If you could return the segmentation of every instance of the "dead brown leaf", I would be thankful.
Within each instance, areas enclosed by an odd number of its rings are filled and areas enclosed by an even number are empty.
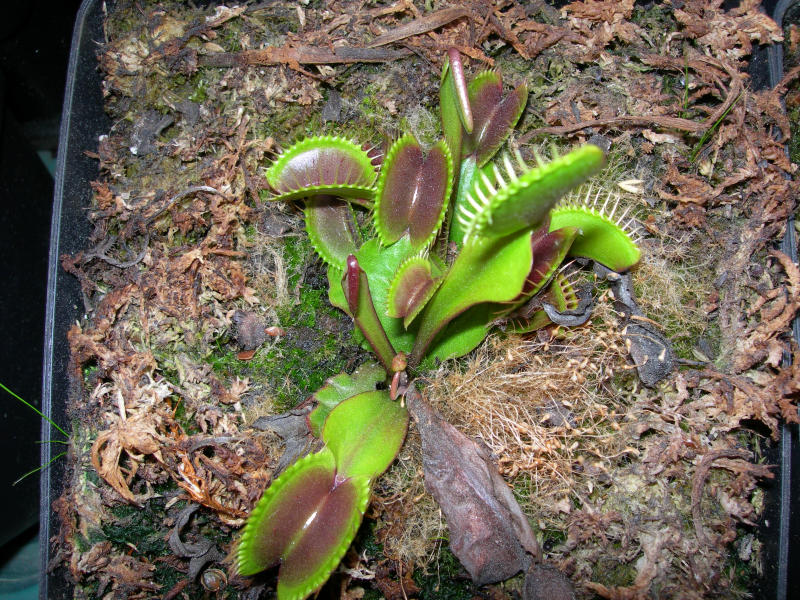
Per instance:
[[[121,420],[110,429],[100,433],[92,445],[91,454],[92,463],[97,473],[127,501],[140,505],[147,497],[137,496],[132,493],[129,487],[130,480],[139,462],[143,461],[145,455],[152,455],[157,461],[162,461],[161,448],[165,438],[158,433],[159,421],[158,417],[152,414],[144,414],[128,420]],[[129,458],[132,466],[128,474],[124,474],[122,465],[123,451]]]
[[[502,581],[527,568],[531,558],[540,559],[541,552],[527,520],[485,446],[467,437],[441,418],[412,385],[406,396],[409,408],[416,421],[422,440],[423,462],[426,486],[440,505],[448,523],[451,549],[468,571],[477,585]]]

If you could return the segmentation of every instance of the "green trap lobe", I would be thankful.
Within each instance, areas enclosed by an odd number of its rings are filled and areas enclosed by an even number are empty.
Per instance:
[[[270,182],[280,194],[304,187],[335,184],[368,185],[374,178],[374,170],[371,165],[371,161],[365,152],[353,144],[340,141],[331,145],[307,143],[297,151],[290,154],[289,159],[284,162],[280,171],[274,171]]]
[[[279,600],[298,600],[306,597],[315,591],[325,582],[344,554],[355,536],[369,500],[369,482],[365,478],[340,480],[337,476],[337,485],[331,489],[317,508],[316,512],[308,518],[299,534],[294,540],[283,561],[279,572],[278,595]]]
[[[538,297],[541,301],[552,305],[560,312],[575,309],[578,304],[577,294],[570,283],[562,274],[558,273],[554,277],[552,283]],[[548,326],[553,323],[542,308],[531,312],[521,311],[508,317],[510,325],[505,330],[511,333],[526,334]]]
[[[615,271],[624,271],[635,265],[640,260],[640,250],[631,238],[628,232],[610,218],[591,208],[575,205],[568,205],[552,210],[550,230],[562,227],[575,227],[580,231],[570,250],[570,255],[592,259]]]
[[[478,166],[483,166],[491,159],[510,134],[523,112],[528,96],[527,87],[523,84],[514,89],[506,98],[502,98],[502,80],[500,74],[494,71],[486,71],[476,76],[469,85],[469,95],[475,126],[471,135],[465,136],[464,153],[476,155]]]
[[[363,202],[365,198],[371,198],[373,185],[377,175],[370,156],[362,148],[346,139],[330,136],[321,136],[302,140],[284,151],[266,172],[267,179],[270,185],[278,195],[277,199],[290,200],[325,194],[347,197]]]
[[[564,194],[581,184],[605,165],[605,156],[602,150],[595,145],[587,144],[551,162],[529,170],[505,185],[499,185],[495,194],[486,183],[490,177],[476,177],[474,186],[476,191],[488,197],[487,205],[476,217],[473,224],[469,227],[467,235],[471,237],[471,232],[486,236],[505,236],[527,228],[539,227],[552,208]]]
[[[334,485],[335,477],[335,463],[332,453],[325,451],[307,456],[291,466],[271,484],[253,510],[244,529],[238,551],[237,566],[239,574],[246,576],[255,574],[278,563],[284,556],[292,541],[310,517],[315,514]]]
[[[306,204],[304,212],[307,231],[311,242],[317,252],[326,264],[335,265],[344,268],[347,256],[356,252],[359,242],[351,207],[344,201],[328,196],[317,196],[306,200]]]
[[[408,233],[413,248],[421,248],[431,241],[442,222],[450,190],[453,166],[447,146],[443,141],[436,145],[425,156],[421,147],[412,136],[406,135],[398,140],[391,148],[383,165],[377,191],[375,211],[376,228],[384,244],[392,244]]]
[[[425,305],[435,291],[441,280],[441,274],[432,262],[422,257],[412,257],[402,264],[393,281],[389,291],[387,314],[392,317],[403,318],[406,327]]]

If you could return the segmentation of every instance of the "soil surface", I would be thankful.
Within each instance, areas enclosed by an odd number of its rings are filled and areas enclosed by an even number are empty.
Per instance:
[[[763,450],[778,439],[782,421],[796,422],[800,375],[790,331],[800,300],[800,270],[778,247],[798,195],[794,165],[785,152],[791,127],[781,102],[797,110],[796,67],[774,91],[753,90],[747,65],[754,46],[783,42],[783,32],[749,0],[726,12],[719,1],[648,2],[588,0],[554,8],[544,2],[276,1],[194,8],[171,2],[108,2],[104,42],[96,48],[111,128],[91,151],[101,166],[87,215],[94,228],[84,251],[61,262],[81,282],[86,318],[68,333],[76,394],[71,399],[70,486],[57,502],[63,525],[54,542],[55,564],[67,565],[76,598],[267,598],[275,592],[275,571],[247,581],[234,575],[228,557],[249,512],[279,467],[285,446],[302,453],[290,434],[262,419],[296,408],[334,375],[351,372],[369,357],[353,338],[351,319],[328,304],[326,273],[308,241],[297,206],[271,202],[264,169],[277,151],[305,135],[338,134],[381,149],[408,130],[426,144],[439,139],[438,84],[447,48],[456,47],[465,57],[468,74],[496,67],[510,86],[525,81],[531,94],[513,142],[526,158],[557,153],[589,140],[609,146],[609,166],[595,185],[615,193],[641,239],[643,259],[624,282],[586,266],[574,275],[593,295],[593,316],[583,324],[519,337],[501,328],[471,355],[421,374],[419,390],[459,431],[485,443],[533,529],[546,565],[538,589],[518,576],[500,584],[476,587],[448,547],[448,531],[437,506],[422,484],[422,443],[414,425],[395,464],[377,484],[370,510],[355,543],[322,592],[325,598],[539,598],[571,582],[577,598],[731,598],[744,596],[765,565],[757,527],[765,502],[760,482],[775,476]],[[786,31],[794,52],[800,39],[795,28]],[[669,356],[667,367],[645,366]]]

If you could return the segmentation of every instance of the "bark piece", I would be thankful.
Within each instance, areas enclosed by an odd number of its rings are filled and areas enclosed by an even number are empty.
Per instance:
[[[189,568],[187,576],[189,580],[194,580],[206,564],[210,562],[219,563],[225,559],[225,555],[220,552],[212,541],[202,536],[198,542],[184,542],[181,538],[181,532],[186,526],[199,505],[190,504],[179,514],[168,539],[169,547],[176,556],[190,559]]]
[[[238,344],[243,350],[248,351],[254,350],[261,346],[268,336],[266,332],[266,326],[264,322],[258,314],[252,311],[235,310],[232,320],[236,327],[236,340]]]
[[[272,431],[284,440],[284,451],[273,472],[273,476],[280,474],[290,465],[310,451],[313,441],[308,425],[308,416],[311,406],[300,409],[294,409],[282,414],[260,417],[252,424],[253,428],[262,431]]]
[[[487,447],[481,443],[470,439],[444,420],[421,396],[412,385],[406,396],[408,406],[417,423],[422,440],[423,464],[426,487],[438,502],[446,518],[450,532],[450,547],[470,574],[475,584],[480,585],[502,581],[527,568],[533,558],[540,559],[540,549],[527,520],[507,484],[500,475]]]

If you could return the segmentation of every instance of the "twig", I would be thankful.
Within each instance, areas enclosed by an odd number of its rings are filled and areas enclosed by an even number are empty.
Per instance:
[[[149,225],[151,223],[170,208],[173,205],[180,200],[199,191],[203,191],[219,195],[223,195],[220,191],[210,186],[202,185],[194,186],[180,192],[169,199],[167,203],[153,214],[146,218],[145,224]]]
[[[377,63],[387,62],[408,56],[410,52],[406,50],[389,50],[377,48],[339,47],[333,51],[323,48],[307,46],[299,46],[294,48],[280,47],[269,47],[257,50],[251,50],[234,53],[214,53],[200,56],[200,62],[201,66],[221,67],[254,66],[313,64]]]
[[[465,8],[447,8],[430,14],[402,25],[378,37],[367,46],[373,48],[392,43],[413,36],[422,34],[439,28],[451,22],[464,17],[471,17],[471,12]]]
[[[626,125],[649,127],[654,125],[665,128],[681,130],[694,133],[707,129],[706,123],[698,123],[692,120],[675,117],[661,116],[651,116],[647,117],[635,116],[620,116],[610,118],[590,120],[561,126],[544,127],[531,130],[519,138],[518,143],[523,144],[527,143],[532,137],[543,134],[566,134],[593,127],[610,127]]]

